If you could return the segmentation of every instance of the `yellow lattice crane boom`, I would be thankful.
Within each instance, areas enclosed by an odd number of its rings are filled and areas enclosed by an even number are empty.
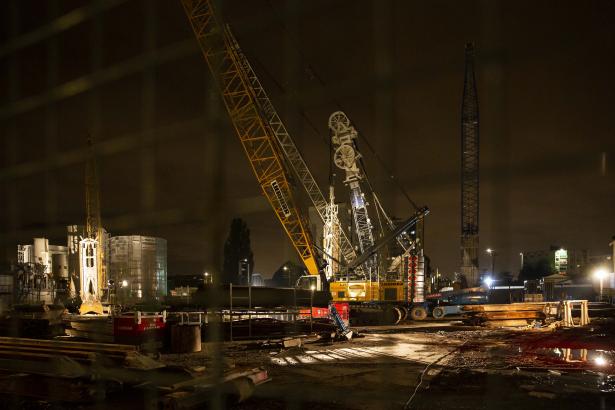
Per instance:
[[[292,194],[290,182],[284,168],[284,163],[272,129],[262,115],[257,104],[255,95],[238,56],[234,51],[231,38],[220,17],[216,13],[210,0],[182,0],[183,6],[205,59],[218,87],[231,120],[260,186],[310,274],[318,275],[318,266],[314,249],[306,221],[302,219]]]
[[[104,239],[102,231],[100,207],[99,186],[95,157],[91,140],[88,140],[88,157],[85,168],[85,202],[86,214],[85,237],[80,240],[79,248],[80,262],[80,294],[82,301],[80,313],[102,313],[101,295],[106,279],[103,272],[103,243]]]

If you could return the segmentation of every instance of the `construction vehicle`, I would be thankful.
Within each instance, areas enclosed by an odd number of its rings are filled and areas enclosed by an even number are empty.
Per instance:
[[[429,210],[421,209],[400,229],[395,229],[375,241],[360,184],[360,175],[351,162],[357,159],[350,136],[341,134],[353,129],[345,114],[334,117],[333,126],[339,130],[337,164],[348,167],[347,182],[351,189],[354,223],[358,227],[359,255],[336,219],[331,219],[332,192],[327,202],[264,90],[229,28],[218,14],[210,0],[181,0],[190,24],[219,90],[234,128],[262,190],[310,275],[299,279],[298,286],[310,290],[330,290],[334,301],[351,303],[351,319],[366,318],[368,322],[380,323],[384,322],[395,323],[405,318],[410,310],[412,316],[418,319],[428,316],[422,300],[414,299],[414,293],[422,295],[424,282],[414,282],[420,268],[421,250],[414,246],[407,246],[403,255],[405,275],[399,275],[391,280],[379,274],[377,252],[394,239],[398,238],[426,215]],[[326,246],[321,258],[308,228],[307,219],[301,211],[293,194],[292,180],[301,182],[323,222],[332,224],[339,235],[339,259],[329,253],[335,246]],[[332,262],[343,268],[337,272],[333,271]],[[288,173],[292,170],[294,178]]]

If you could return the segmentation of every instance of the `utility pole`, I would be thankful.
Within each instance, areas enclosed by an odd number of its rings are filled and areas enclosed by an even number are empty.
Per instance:
[[[492,278],[495,278],[495,263],[496,251],[493,249],[489,248],[485,251],[490,255],[491,259],[491,270],[490,274]]]
[[[474,71],[474,47],[472,43],[467,43],[465,49],[465,70],[461,122],[461,272],[466,278],[469,287],[477,285],[479,273],[478,264],[479,232],[479,119],[478,102]]]

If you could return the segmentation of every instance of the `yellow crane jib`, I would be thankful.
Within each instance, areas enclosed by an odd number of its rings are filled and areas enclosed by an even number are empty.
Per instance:
[[[270,126],[263,117],[255,100],[255,93],[237,55],[233,49],[233,43],[220,17],[216,14],[211,0],[181,0],[184,9],[206,61],[221,95],[234,128],[262,190],[310,274],[318,275],[318,266],[307,224],[300,216],[276,141]]]

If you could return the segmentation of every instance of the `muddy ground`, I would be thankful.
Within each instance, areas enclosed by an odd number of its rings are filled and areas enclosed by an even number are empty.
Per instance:
[[[191,354],[163,354],[160,360],[169,365],[177,365],[211,372],[218,368],[230,371],[260,367],[268,370],[270,381],[257,387],[250,398],[239,404],[228,403],[228,407],[236,410],[253,409],[430,409],[558,409],[615,409],[615,321],[611,319],[593,319],[589,326],[570,329],[528,329],[520,330],[467,327],[455,322],[422,322],[386,327],[373,327],[358,329],[360,337],[347,341],[319,341],[288,348],[277,345],[265,347],[256,343],[203,344],[202,352]],[[41,410],[72,409],[98,409],[133,410],[158,408],[159,393],[144,386],[130,389],[119,389],[89,403],[65,404],[31,400],[13,396],[0,398],[0,408]],[[31,386],[36,390],[45,386]]]
[[[444,322],[412,324],[390,327],[374,327],[358,329],[362,337],[345,342],[313,343],[291,348],[255,349],[239,344],[224,345],[224,364],[228,367],[264,367],[268,369],[271,381],[258,387],[250,399],[233,407],[237,409],[398,409],[402,408],[425,409],[615,409],[615,322],[606,320],[593,320],[591,325],[583,328],[550,330],[514,330],[471,328]],[[195,366],[210,366],[211,346],[204,345],[204,352],[187,356],[168,355],[163,357],[165,362]]]

